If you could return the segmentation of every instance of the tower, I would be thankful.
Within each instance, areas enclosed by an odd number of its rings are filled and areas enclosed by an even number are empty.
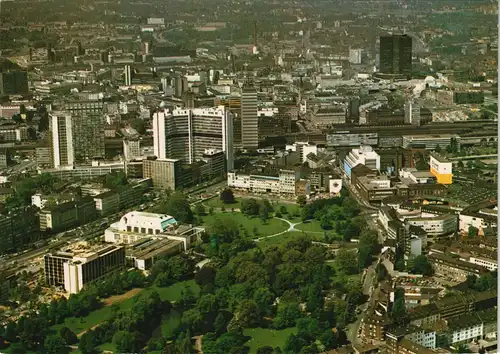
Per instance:
[[[412,38],[408,35],[405,34],[401,35],[380,36],[380,72],[387,74],[396,74],[411,75],[412,67]]]
[[[258,149],[258,127],[257,104],[257,90],[248,82],[242,87],[241,106],[241,139],[243,148],[250,149]]]
[[[73,166],[75,161],[74,157],[73,138],[73,126],[71,117],[68,113],[62,112],[52,112],[49,118],[49,126],[50,134],[49,136],[50,146],[51,164],[56,168],[64,166]]]
[[[124,82],[125,86],[131,86],[132,84],[132,71],[130,65],[125,65],[124,74]]]

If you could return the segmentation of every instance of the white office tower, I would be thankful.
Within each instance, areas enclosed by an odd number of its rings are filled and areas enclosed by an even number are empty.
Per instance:
[[[412,100],[409,100],[405,102],[404,110],[405,108],[405,123],[414,125],[419,126],[420,124],[421,119],[420,112],[420,105]]]
[[[174,109],[172,112],[165,110],[154,113],[153,120],[154,155],[161,159],[179,159],[188,164],[201,160],[206,149],[213,149],[224,151],[226,158],[228,171],[233,168],[233,125],[231,113],[223,106],[210,108]]]
[[[162,90],[164,93],[167,92],[169,86],[169,82],[168,78],[164,77],[162,79],[161,77],[161,82]]]
[[[380,156],[375,152],[371,146],[360,146],[360,149],[352,149],[350,153],[346,157],[344,161],[344,170],[347,176],[350,178],[352,168],[360,164],[362,164],[369,168],[373,170],[380,170]]]
[[[352,64],[361,64],[362,60],[362,49],[349,49],[349,62]]]
[[[258,126],[257,103],[257,92],[254,87],[248,84],[245,84],[242,89],[241,104],[241,139],[243,148],[248,149],[258,149]]]
[[[73,126],[71,117],[68,113],[62,112],[51,112],[49,119],[49,129],[50,133],[49,138],[50,143],[51,159],[52,165],[56,168],[67,166],[73,166],[75,161],[74,157],[73,138]]]
[[[125,80],[124,84],[126,85],[124,86],[131,86],[132,82],[132,73],[131,66],[129,65],[125,65],[124,74]]]

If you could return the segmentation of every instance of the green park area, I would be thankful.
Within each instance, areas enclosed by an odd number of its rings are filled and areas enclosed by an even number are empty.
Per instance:
[[[176,283],[168,287],[156,287],[156,286],[144,289],[130,297],[122,296],[123,301],[118,301],[114,303],[122,310],[130,309],[136,300],[137,297],[146,296],[155,291],[159,294],[161,299],[171,301],[171,302],[179,300],[182,292],[185,287],[190,287],[194,294],[199,294],[199,286],[192,280],[185,281]],[[90,314],[84,317],[68,317],[63,323],[52,326],[53,330],[58,331],[63,327],[67,327],[77,335],[85,331],[98,325],[108,319],[112,313],[112,306],[108,305],[90,313]]]
[[[249,354],[255,354],[258,348],[266,346],[270,346],[273,348],[277,347],[284,348],[286,340],[290,334],[297,334],[297,328],[295,327],[279,330],[259,328],[248,328],[243,331],[244,335],[252,338],[245,344],[249,346]]]
[[[267,219],[265,222],[257,217],[250,217],[238,212],[233,212],[229,211],[227,212],[218,212],[211,215],[209,214],[202,217],[203,225],[211,225],[215,219],[219,219],[222,221],[228,221],[230,220],[238,225],[241,233],[250,237],[255,238],[272,235],[288,230],[289,225],[285,221],[273,218]]]

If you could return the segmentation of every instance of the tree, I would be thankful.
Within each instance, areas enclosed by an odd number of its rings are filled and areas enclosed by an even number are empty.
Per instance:
[[[241,209],[242,213],[248,216],[255,216],[259,215],[259,210],[260,212],[261,206],[257,201],[257,200],[253,198],[248,198],[250,199],[243,199],[241,203]]]
[[[430,276],[434,273],[432,265],[429,261],[426,256],[422,255],[418,255],[413,261],[413,264],[411,268],[411,273],[416,274],[421,274],[425,276]]]
[[[206,214],[206,210],[203,204],[201,203],[197,203],[195,207],[195,212],[199,218],[200,217]]]
[[[118,187],[121,186],[128,184],[128,181],[125,173],[123,172],[113,172],[105,176],[105,180],[104,185],[107,188],[113,189]]]
[[[301,195],[297,197],[296,202],[300,207],[304,207],[306,204],[307,203],[307,199],[305,195]]]
[[[284,215],[288,214],[288,211],[285,205],[281,205],[279,209],[279,212]]]
[[[180,192],[175,192],[177,193],[172,194],[165,205],[161,208],[161,212],[172,216],[179,222],[184,224],[188,224],[192,223],[193,219],[193,214],[191,210],[190,205],[186,197]]]
[[[274,350],[271,346],[265,346],[257,349],[257,354],[273,354]]]
[[[406,312],[405,301],[404,297],[400,298],[395,299],[391,312],[391,318],[397,323],[402,323],[404,320],[406,316]]]
[[[468,233],[467,237],[472,239],[477,237],[479,232],[478,228],[474,227],[475,226],[470,225],[468,229]]]
[[[73,332],[67,327],[62,327],[59,333],[60,333],[61,338],[63,338],[67,345],[72,345],[78,342],[78,340],[76,334]]]
[[[117,331],[113,336],[112,342],[116,347],[117,351],[121,353],[131,353],[136,352],[136,338],[135,334],[127,332],[128,331]]]
[[[238,311],[236,316],[237,316],[239,323],[243,328],[256,326],[259,324],[260,320],[259,310],[257,304],[252,300],[243,300],[240,304]]]
[[[442,150],[441,151],[441,147],[437,144],[434,150],[436,153],[440,154]]]
[[[130,121],[130,126],[134,129],[140,134],[142,135],[146,133],[146,125],[144,120],[142,119],[137,118]]]
[[[67,352],[68,349],[65,342],[63,338],[62,338],[58,335],[53,335],[48,337],[47,337],[44,342],[44,346],[47,353],[50,353],[59,354]]]
[[[225,204],[231,204],[235,203],[235,198],[232,190],[228,188],[227,188],[223,190],[220,195],[220,200]]]
[[[335,260],[335,261],[340,269],[345,273],[349,275],[352,275],[357,273],[358,269],[356,255],[351,251],[344,249],[346,248],[341,248],[337,253]]]

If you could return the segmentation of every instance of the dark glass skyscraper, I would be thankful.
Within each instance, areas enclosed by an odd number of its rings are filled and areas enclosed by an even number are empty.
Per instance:
[[[380,36],[380,72],[386,74],[397,74],[410,75],[412,70],[412,38],[406,34],[402,35]]]

